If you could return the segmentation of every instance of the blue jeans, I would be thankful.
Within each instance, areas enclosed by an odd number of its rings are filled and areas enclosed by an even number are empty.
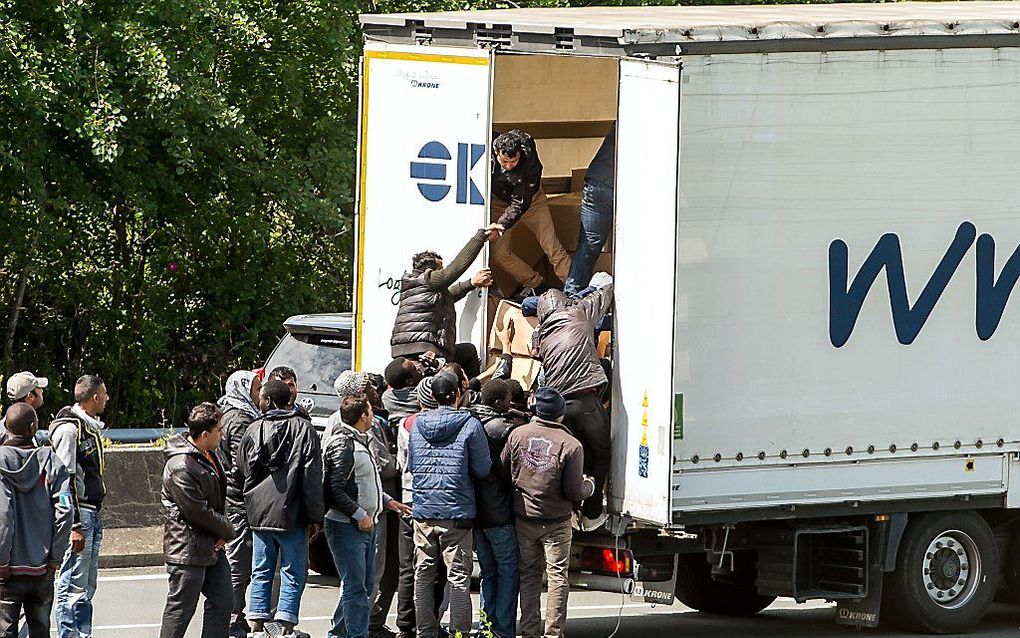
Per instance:
[[[56,585],[55,608],[55,615],[58,638],[92,638],[93,606],[92,600],[97,589],[98,563],[103,533],[103,517],[100,511],[80,508],[81,530],[85,540],[84,549],[79,553],[73,552],[69,546],[62,562]]]
[[[578,292],[589,284],[597,260],[608,239],[613,223],[614,201],[614,190],[612,186],[599,181],[586,181],[583,191],[580,210],[580,225],[577,250],[572,259],[570,271],[564,287],[564,293],[570,296]]]
[[[478,557],[480,572],[480,605],[486,619],[494,633],[501,638],[515,638],[518,596],[519,590],[518,567],[519,553],[515,527],[513,523],[503,526],[474,530],[475,551]]]
[[[376,531],[367,533],[360,530],[355,523],[325,520],[325,532],[342,584],[342,592],[332,619],[332,629],[327,633],[328,638],[367,638],[371,606],[370,595],[374,587]]]
[[[305,528],[282,532],[253,530],[253,565],[248,618],[255,621],[272,621],[271,604],[273,581],[278,558],[280,562],[280,590],[275,620],[298,624],[300,603],[306,580],[307,544]]]

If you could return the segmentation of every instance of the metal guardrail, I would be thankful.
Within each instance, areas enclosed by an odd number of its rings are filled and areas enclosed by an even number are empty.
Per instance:
[[[171,435],[186,431],[186,428],[111,428],[103,431],[103,436],[115,443],[128,444],[139,444],[150,443]],[[37,439],[41,442],[48,442],[48,430],[40,430],[37,435]]]

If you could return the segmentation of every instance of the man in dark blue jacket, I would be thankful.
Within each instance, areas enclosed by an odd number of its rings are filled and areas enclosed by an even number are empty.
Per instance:
[[[411,432],[408,451],[408,467],[413,479],[413,507],[415,554],[415,595],[418,638],[437,638],[439,626],[434,607],[433,584],[436,578],[437,561],[444,560],[450,587],[450,637],[458,638],[466,637],[471,628],[472,614],[470,591],[473,546],[472,527],[476,515],[475,480],[488,476],[491,466],[488,442],[480,422],[468,411],[454,409],[461,397],[459,379],[449,372],[440,372],[433,380],[432,391],[439,408],[418,414]]]

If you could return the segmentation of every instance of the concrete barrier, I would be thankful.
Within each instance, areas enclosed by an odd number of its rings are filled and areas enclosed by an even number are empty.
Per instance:
[[[162,528],[164,513],[160,500],[161,481],[164,461],[161,447],[147,446],[117,446],[106,451],[105,458],[105,478],[107,493],[103,508],[105,530],[100,555],[100,567],[137,567],[163,564],[162,547]]]

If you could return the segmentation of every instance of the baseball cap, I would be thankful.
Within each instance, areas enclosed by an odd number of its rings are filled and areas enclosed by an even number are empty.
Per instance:
[[[22,399],[32,392],[36,388],[46,388],[48,385],[48,379],[44,377],[37,377],[29,371],[23,371],[15,374],[10,377],[7,382],[7,394],[9,399],[13,401]]]

